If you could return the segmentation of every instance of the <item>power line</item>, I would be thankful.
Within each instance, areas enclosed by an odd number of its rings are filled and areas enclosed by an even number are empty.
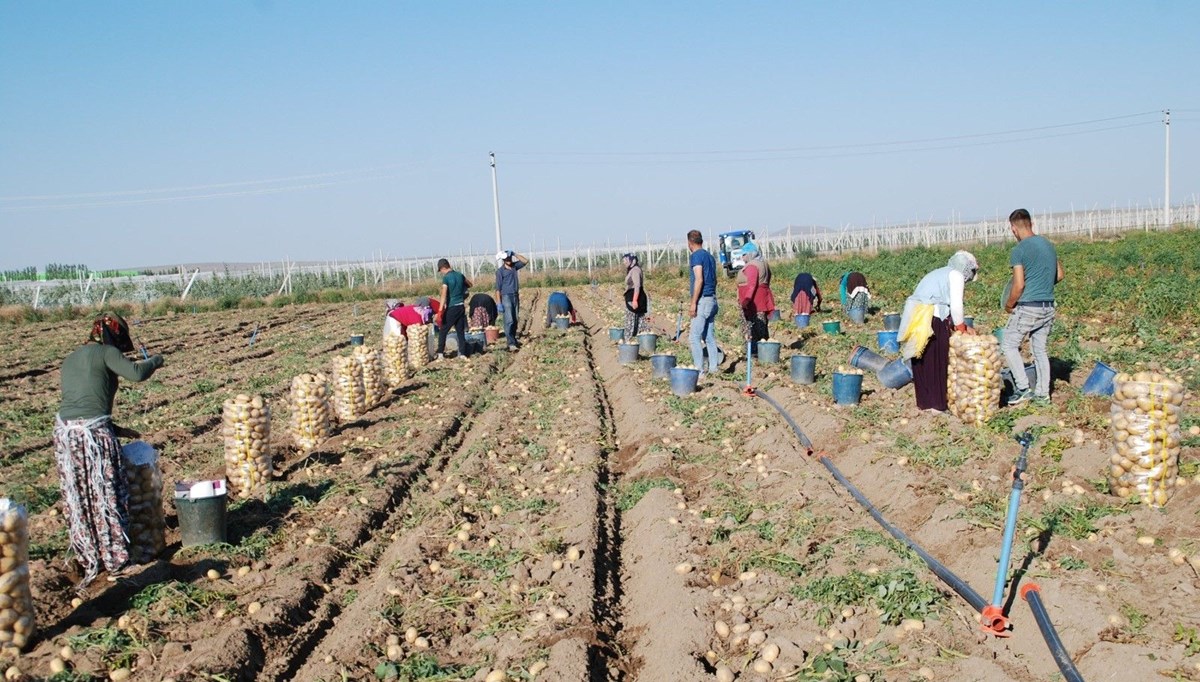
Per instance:
[[[508,162],[516,165],[676,165],[737,163],[826,159],[878,156],[930,151],[970,148],[1067,137],[1131,128],[1158,125],[1158,121],[1147,121],[1087,130],[999,140],[991,140],[961,144],[845,152],[781,156],[764,156],[737,158],[632,160],[578,160],[574,161],[558,160],[517,160]]]
[[[507,156],[689,156],[702,155],[779,153],[836,150],[888,146],[897,146],[1001,136],[1089,125],[1152,115],[1159,115],[1162,111],[1149,111],[1090,120],[1001,131],[895,141],[856,143],[847,144],[734,150],[665,151],[588,152],[582,151],[535,152],[508,151],[503,153]]]

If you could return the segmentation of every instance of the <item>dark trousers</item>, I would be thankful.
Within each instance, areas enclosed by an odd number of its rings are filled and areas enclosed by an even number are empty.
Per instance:
[[[912,359],[911,365],[917,405],[919,409],[934,409],[944,411],[948,410],[947,391],[950,339],[952,328],[949,316],[944,320],[933,317],[932,322],[933,333],[921,357]]]
[[[468,356],[465,336],[466,320],[465,306],[461,304],[449,306],[444,310],[442,322],[439,330],[438,353],[443,354],[445,350],[445,345],[448,332],[452,325],[455,331],[459,355]]]

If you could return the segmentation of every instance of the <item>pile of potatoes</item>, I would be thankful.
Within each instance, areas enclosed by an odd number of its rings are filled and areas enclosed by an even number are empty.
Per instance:
[[[246,498],[254,496],[273,476],[273,468],[270,451],[270,409],[262,397],[240,394],[234,398],[224,401],[222,433],[224,441],[224,454],[227,476],[231,493],[239,497]]]
[[[1112,492],[1122,498],[1136,497],[1153,508],[1165,505],[1176,484],[1181,446],[1180,424],[1185,389],[1179,382],[1158,373],[1139,372],[1133,375],[1121,373],[1114,378],[1114,392],[1110,410],[1114,449],[1110,459],[1109,481]]]
[[[368,408],[373,407],[383,401],[388,392],[388,385],[385,373],[385,366],[381,353],[368,346],[359,346],[354,349],[352,356],[362,367],[364,398]]]
[[[395,334],[389,334],[384,337],[383,346],[383,353],[385,374],[389,384],[393,387],[399,386],[408,378],[407,339],[403,335]]]
[[[431,325],[425,324],[411,325],[406,329],[408,339],[409,359],[409,364],[415,372],[420,370],[428,365],[430,361],[430,356],[428,346],[428,337]]]
[[[123,451],[122,455],[129,498],[128,511],[130,550],[131,559],[137,563],[147,563],[157,558],[165,548],[165,520],[162,501],[162,476],[158,465],[157,453],[147,446],[148,452],[144,455],[140,452],[131,456]]]
[[[950,339],[949,370],[947,388],[948,405],[951,413],[969,424],[982,425],[998,411],[1002,384],[1001,372],[1003,364],[997,339],[991,335],[953,334]]]
[[[322,373],[313,374],[305,373],[293,378],[290,391],[290,432],[295,443],[303,451],[310,451],[330,436],[331,413],[329,402],[328,378]]]
[[[334,409],[338,420],[345,424],[355,420],[365,413],[367,409],[363,376],[363,365],[352,357],[338,357],[333,359],[333,395]]]
[[[838,365],[836,373],[846,375],[858,375],[860,376],[864,374],[863,370],[853,366]]]
[[[30,585],[28,561],[28,517],[25,508],[6,499],[0,499],[0,657],[15,657],[27,644],[33,635],[35,615]]]

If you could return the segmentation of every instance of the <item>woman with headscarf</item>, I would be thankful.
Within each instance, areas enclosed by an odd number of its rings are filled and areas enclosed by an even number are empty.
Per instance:
[[[852,271],[844,274],[841,283],[841,301],[846,312],[854,308],[866,308],[870,298],[870,292],[865,275],[857,271]]]
[[[744,338],[751,343],[751,352],[756,352],[758,341],[769,338],[768,322],[775,309],[775,301],[770,287],[771,270],[756,245],[752,242],[747,242],[739,251],[745,264],[739,271],[737,277],[737,289],[738,303],[742,313]]]
[[[117,429],[112,420],[112,409],[120,378],[139,382],[148,379],[163,363],[162,355],[154,355],[142,361],[132,362],[123,355],[134,350],[126,321],[114,313],[106,313],[94,320],[88,341],[65,358],[61,372],[62,403],[56,417],[53,435],[57,468],[67,513],[71,548],[84,572],[80,587],[86,586],[99,575],[102,568],[115,577],[128,566],[130,559],[128,533],[128,493]]]
[[[468,303],[470,319],[470,328],[475,329],[482,329],[494,325],[498,315],[496,300],[488,293],[481,292],[473,294]]]
[[[822,298],[819,286],[811,274],[807,272],[801,272],[796,276],[791,297],[793,304],[793,314],[811,314],[814,309],[819,309]]]
[[[923,277],[906,303],[901,320],[899,340],[904,358],[910,358],[918,409],[942,412],[948,410],[947,394],[950,336],[954,332],[976,334],[975,329],[966,326],[964,319],[964,284],[975,279],[978,267],[975,257],[967,251],[958,251],[949,260],[947,266],[934,270]]]
[[[625,309],[624,342],[629,343],[635,342],[641,319],[646,314],[648,307],[648,297],[644,288],[644,278],[637,254],[627,253],[622,256],[626,271],[625,283],[626,289],[624,293]]]

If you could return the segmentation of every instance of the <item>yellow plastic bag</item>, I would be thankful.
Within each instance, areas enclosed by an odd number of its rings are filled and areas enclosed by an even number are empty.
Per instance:
[[[922,356],[929,339],[932,335],[932,321],[934,313],[934,305],[927,303],[916,303],[908,316],[908,325],[901,328],[898,340],[902,347],[902,355],[906,358],[918,358]]]

